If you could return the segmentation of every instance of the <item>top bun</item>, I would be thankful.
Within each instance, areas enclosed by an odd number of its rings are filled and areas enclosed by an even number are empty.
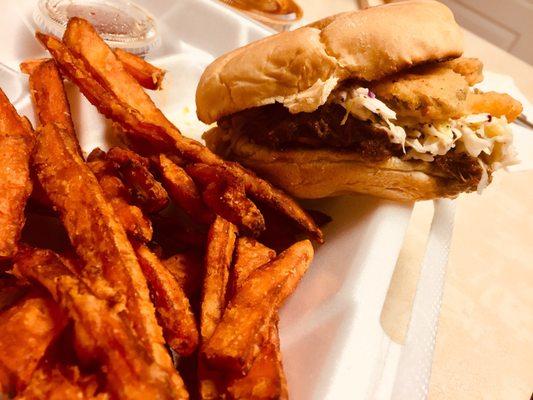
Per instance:
[[[462,53],[462,33],[451,12],[444,4],[430,0],[411,0],[332,16],[296,30],[271,36],[230,52],[220,57],[207,67],[200,80],[196,94],[197,111],[199,119],[206,123],[212,123],[223,117],[245,109],[278,102],[283,103],[292,112],[312,112],[325,102],[331,92],[342,80],[349,79],[373,81],[418,64],[459,57]]]

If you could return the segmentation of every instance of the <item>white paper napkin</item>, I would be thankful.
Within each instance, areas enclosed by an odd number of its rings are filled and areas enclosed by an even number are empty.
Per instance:
[[[431,368],[439,318],[446,270],[453,231],[456,204],[454,200],[440,199],[434,201],[434,214],[416,292],[405,342],[401,354],[391,398],[395,400],[422,400],[427,398]]]

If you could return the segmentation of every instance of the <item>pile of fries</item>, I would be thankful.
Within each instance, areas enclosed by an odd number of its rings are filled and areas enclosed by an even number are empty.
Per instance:
[[[38,122],[35,131],[27,119],[19,115],[0,90],[0,262],[3,270],[0,288],[0,381],[2,393],[22,399],[222,399],[286,399],[288,394],[281,360],[277,311],[299,282],[313,259],[313,246],[302,234],[322,243],[322,233],[312,217],[290,198],[238,164],[222,160],[199,143],[185,137],[171,124],[143,90],[160,88],[164,72],[128,52],[111,50],[87,21],[73,17],[62,39],[39,33],[37,37],[53,58],[25,61],[20,67],[27,75]],[[126,145],[105,151],[96,148],[85,158],[79,144],[63,83],[63,77],[74,83],[91,103],[119,129]],[[322,222],[326,222],[321,214],[313,214]]]

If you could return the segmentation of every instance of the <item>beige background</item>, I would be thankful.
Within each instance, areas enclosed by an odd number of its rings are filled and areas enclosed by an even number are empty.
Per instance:
[[[513,173],[497,173],[492,185],[480,197],[476,194],[463,195],[458,199],[455,229],[447,275],[432,372],[429,396],[430,400],[453,399],[529,399],[533,390],[533,171]],[[424,202],[416,205],[404,246],[396,269],[382,316],[382,324],[391,337],[398,342],[402,341],[408,321],[427,232],[432,214],[432,203]],[[508,54],[469,32],[465,32],[466,55],[480,58],[488,70],[511,75],[528,98],[533,103],[533,67]],[[338,12],[355,9],[357,4],[351,0],[297,0],[304,10],[304,18],[310,21]]]

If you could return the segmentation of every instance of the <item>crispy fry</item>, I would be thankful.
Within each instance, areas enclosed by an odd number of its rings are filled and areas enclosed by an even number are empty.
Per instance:
[[[189,298],[195,297],[201,287],[202,269],[202,261],[198,251],[188,251],[186,252],[176,254],[162,261],[164,265],[181,287]]]
[[[122,65],[88,22],[78,18],[73,18],[69,22],[64,38],[67,48],[58,40],[50,36],[38,33],[37,37],[52,54],[67,76],[78,85],[87,98],[105,115],[122,125],[130,134],[139,135],[156,147],[177,150],[181,156],[193,162],[224,166],[233,175],[244,182],[247,193],[277,209],[295,222],[306,232],[320,242],[323,240],[321,231],[312,220],[296,202],[282,192],[238,165],[225,162],[200,143],[182,136],[178,129],[169,122],[137,83],[124,69]],[[84,62],[92,67],[90,72],[85,68]],[[91,73],[97,77],[95,80]]]
[[[153,90],[157,90],[161,89],[162,83],[165,75],[165,71],[151,64],[138,56],[121,49],[115,49],[114,52],[117,57],[122,63],[125,69],[139,84],[147,89]],[[21,72],[29,75],[41,64],[49,60],[48,58],[42,58],[40,59],[31,59],[23,61],[20,65]]]
[[[129,164],[133,164],[143,168],[148,169],[150,164],[148,159],[128,149],[119,147],[113,147],[107,152],[106,158],[115,164],[117,168],[121,168]]]
[[[149,161],[143,157],[129,150],[117,147],[108,150],[107,159],[114,163],[121,174],[125,182],[130,189],[135,204],[139,205],[145,211],[151,213],[159,211],[167,206],[169,201],[168,194],[162,186],[154,177],[149,170]]]
[[[201,331],[202,343],[206,342],[211,335],[222,316],[226,301],[230,266],[235,243],[236,227],[221,217],[217,216],[210,229],[208,234],[204,273],[204,280],[201,303]],[[219,395],[218,387],[221,379],[217,371],[212,371],[204,364],[203,360],[199,360],[198,374],[199,378],[199,394],[202,399],[217,399]]]
[[[254,271],[261,266],[273,260],[276,256],[276,252],[273,250],[263,245],[254,239],[246,237],[242,237],[237,240],[237,243],[235,248],[234,263],[232,274],[232,280],[235,292],[242,287],[245,281],[250,275]]]
[[[47,294],[36,291],[32,291],[10,308],[0,314],[0,381],[2,392],[7,393],[15,389],[19,390],[27,384],[49,346],[64,328],[67,320],[61,310]]]
[[[175,129],[171,123],[155,105],[139,84],[125,69],[123,65],[106,43],[102,40],[94,28],[86,20],[74,17],[70,19],[63,36],[63,41],[70,51],[80,58],[90,66],[90,70],[93,75],[103,86],[111,91],[119,100],[135,109],[150,122],[161,126]]]
[[[87,165],[93,173],[97,179],[102,176],[110,175],[112,176],[116,176],[114,167],[105,159],[93,159],[93,161],[87,161]]]
[[[237,231],[235,226],[218,215],[210,228],[208,235],[205,259],[205,272],[201,303],[201,337],[204,342],[210,338],[222,316],[224,308],[226,304],[226,295],[229,276],[229,270],[233,254]]]
[[[198,362],[198,368],[197,372],[198,376],[198,390],[200,399],[205,400],[214,400],[218,399],[223,398],[223,389],[224,381],[223,374],[219,371],[211,369],[204,362],[201,358]]]
[[[144,345],[162,375],[168,379],[168,383],[180,395],[184,393],[183,383],[173,368],[168,354],[165,349],[161,330],[156,321],[154,308],[150,301],[147,285],[133,250],[122,227],[114,214],[110,205],[105,201],[103,193],[96,179],[79,155],[71,150],[65,143],[70,136],[54,125],[47,125],[41,130],[37,143],[33,163],[38,179],[57,210],[78,256],[85,263],[82,273],[96,295],[100,298],[116,301],[126,306],[126,311],[140,342]]]
[[[238,376],[244,375],[249,371],[254,359],[258,353],[264,337],[261,332],[271,320],[282,303],[292,292],[307,269],[313,257],[313,249],[310,242],[306,240],[295,244],[281,254],[274,260],[258,269],[252,273],[230,301],[219,324],[212,335],[203,348],[203,356],[207,363],[213,367],[224,369]]]
[[[254,361],[247,375],[241,378],[235,379],[229,383],[226,389],[231,399],[261,400],[271,399],[282,400],[288,399],[288,391],[286,379],[283,369],[278,330],[277,316],[270,322],[268,335],[263,346]]]
[[[467,99],[467,113],[473,114],[480,113],[487,113],[497,117],[505,116],[509,122],[514,121],[522,112],[523,108],[520,102],[516,100],[507,94],[492,92],[486,92],[484,93],[469,93]]]
[[[36,35],[37,39],[46,47],[60,67],[62,73],[78,86],[87,99],[104,115],[109,118],[113,119],[113,117],[126,129],[131,130],[143,138],[153,146],[161,150],[168,150],[172,148],[172,142],[169,137],[165,136],[163,129],[142,119],[138,111],[133,109],[119,100],[114,94],[108,92],[90,73],[87,69],[83,61],[78,58],[60,41],[56,38],[52,36],[37,32]]]
[[[258,236],[264,229],[264,219],[261,213],[255,204],[247,198],[242,185],[229,185],[224,182],[212,182],[205,187],[202,197],[204,200],[216,213],[225,217],[232,222],[245,232],[253,236]]]
[[[42,62],[31,71],[29,78],[29,84],[33,102],[38,118],[41,127],[49,123],[54,123],[62,127],[74,139],[68,143],[74,145],[77,152],[82,155],[81,149],[77,140],[75,131],[70,111],[69,103],[64,89],[63,82],[58,69],[54,60],[50,59]]]
[[[164,184],[174,202],[196,221],[208,224],[212,222],[214,217],[212,213],[206,208],[195,184],[191,178],[184,169],[174,163],[170,158],[161,153],[157,159],[156,164],[158,168]]]
[[[138,56],[121,49],[115,49],[114,52],[117,57],[122,63],[126,71],[143,87],[152,90],[159,90],[161,87],[165,73],[165,71],[154,66]]]
[[[266,339],[258,355],[254,360],[249,372],[246,376],[234,379],[227,384],[227,391],[232,399],[288,399],[286,378],[283,369],[278,330],[277,314],[270,323]],[[244,285],[245,281],[253,271],[275,258],[275,252],[253,239],[245,237],[238,239],[235,254],[235,261],[233,269],[233,281],[236,292]]]
[[[82,151],[77,140],[70,112],[70,107],[65,92],[62,79],[56,64],[53,59],[31,60],[21,64],[21,70],[29,75],[29,85],[33,103],[40,126],[46,125],[48,123],[55,123],[63,127],[72,138],[68,143],[71,146],[82,156]],[[52,209],[50,202],[39,183],[35,183],[33,189],[32,200],[41,207],[47,209]]]
[[[130,204],[131,201],[129,192],[120,179],[109,172],[109,168],[105,168],[106,161],[99,160],[86,163],[96,176],[106,198],[111,205],[117,217],[130,238],[145,243],[151,241],[153,233],[152,227],[150,221],[144,215],[140,208]]]
[[[109,395],[105,393],[100,393],[96,394],[98,387],[98,383],[95,375],[82,375],[77,367],[73,366],[64,366],[56,362],[43,364],[32,376],[29,384],[21,394],[16,397],[17,400],[62,400],[66,399],[89,400],[109,400]]]
[[[187,172],[203,187],[203,193],[202,197],[207,205],[215,212],[245,231],[254,236],[259,235],[265,228],[264,218],[259,210],[253,202],[246,197],[244,183],[240,181],[228,173],[224,168],[211,166],[204,164],[193,164],[186,168]]]
[[[153,297],[160,323],[163,328],[163,333],[168,345],[180,355],[186,356],[191,354],[196,348],[198,344],[198,332],[189,301],[184,292],[176,280],[160,261],[157,256],[150,251],[146,246],[141,245],[136,248],[136,252],[142,269],[147,280]]]
[[[22,62],[21,62],[19,67],[22,73],[29,75],[38,67],[43,63],[51,59],[49,58],[42,58],[38,59],[29,59]]]
[[[99,148],[99,147],[95,147],[89,154],[86,159],[87,162],[99,161],[103,161],[106,160],[107,156],[106,152]]]
[[[43,250],[26,249],[17,255],[14,271],[17,275],[38,283],[45,287],[74,322],[75,326],[79,325],[84,333],[95,347],[95,352],[106,367],[107,377],[107,386],[110,392],[118,398],[139,399],[153,398],[170,399],[178,395],[169,386],[165,375],[155,372],[154,368],[157,368],[149,354],[125,322],[123,310],[120,314],[110,308],[106,301],[100,299],[93,295],[82,281],[62,263],[59,257],[51,251]]]
[[[150,241],[153,233],[151,224],[138,207],[128,204],[123,197],[118,197],[110,198],[106,191],[106,195],[113,208],[115,213],[126,231],[129,237],[135,240],[145,243]],[[118,178],[110,177],[105,177],[99,181],[103,189],[106,190],[106,187],[111,186],[115,187],[122,184],[119,180],[117,183]]]
[[[30,179],[29,162],[34,143],[34,136],[26,121],[20,117],[3,92],[0,89],[0,228],[0,260],[11,258],[14,254],[25,221],[24,210],[28,198],[32,190],[32,184]]]

